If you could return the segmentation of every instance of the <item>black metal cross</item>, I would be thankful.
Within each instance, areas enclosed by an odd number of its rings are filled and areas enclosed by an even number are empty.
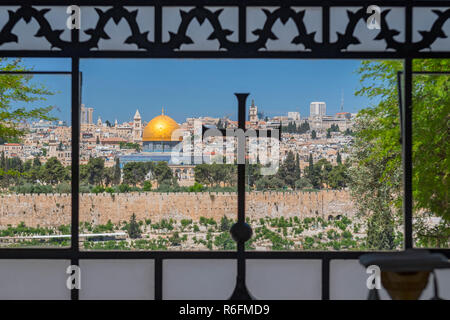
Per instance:
[[[245,161],[246,139],[244,135],[244,138],[238,139],[238,165],[237,163],[238,171],[237,189],[238,195],[238,217],[237,222],[231,227],[230,231],[232,238],[237,242],[237,279],[236,286],[229,300],[251,300],[253,299],[246,286],[246,272],[245,249],[245,242],[251,238],[252,234],[251,226],[245,222]],[[238,130],[246,131],[246,100],[250,93],[235,93],[238,100]],[[262,137],[271,138],[276,130],[253,130],[252,135],[258,137]],[[215,129],[218,133],[219,131],[223,137],[230,133],[230,129]],[[202,125],[202,137],[204,137],[208,128]],[[277,138],[280,139],[280,128],[278,128]]]

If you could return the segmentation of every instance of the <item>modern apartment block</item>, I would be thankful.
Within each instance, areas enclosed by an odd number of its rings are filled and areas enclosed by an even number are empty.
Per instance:
[[[321,117],[326,115],[326,103],[324,102],[311,102],[310,107],[310,117],[312,118],[317,117]]]

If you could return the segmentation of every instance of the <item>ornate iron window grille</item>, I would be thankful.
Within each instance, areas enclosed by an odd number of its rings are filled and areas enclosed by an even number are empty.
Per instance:
[[[450,6],[444,1],[435,0],[425,1],[408,0],[404,1],[332,0],[322,2],[311,0],[293,0],[280,2],[271,0],[159,0],[130,0],[126,2],[114,0],[45,0],[41,1],[25,0],[18,6],[16,2],[7,0],[0,3],[0,12],[7,6],[18,7],[7,11],[8,19],[0,28],[0,57],[71,57],[72,161],[72,177],[79,177],[79,135],[81,87],[80,58],[259,58],[370,59],[400,59],[404,60],[403,83],[403,97],[401,111],[403,172],[404,192],[403,199],[404,223],[404,249],[413,248],[412,211],[412,59],[417,58],[450,58],[449,46],[440,51],[432,49],[437,42],[448,37],[443,28],[450,19]],[[243,246],[248,237],[248,228],[244,227],[245,220],[245,189],[239,188],[237,205],[244,206],[239,212],[237,227],[233,229],[234,237],[238,242],[238,250],[234,252],[200,252],[140,251],[129,252],[105,251],[80,251],[78,246],[79,198],[79,179],[72,179],[71,247],[62,249],[0,249],[0,259],[70,259],[72,264],[78,265],[80,259],[155,259],[155,300],[162,300],[163,274],[163,259],[229,259],[238,260],[237,288],[232,298],[246,298],[245,281],[245,260],[250,259],[318,259],[322,261],[322,300],[330,299],[330,261],[334,259],[357,259],[366,252],[316,252],[299,251],[277,252],[246,252]],[[64,28],[53,27],[48,15],[50,9],[71,6],[94,7],[98,17],[94,27],[84,30],[72,29],[69,41],[62,38]],[[374,40],[384,41],[386,47],[382,50],[366,49],[359,51],[352,50],[352,46],[360,45],[361,41],[355,33],[358,24],[370,17],[366,10],[371,4],[382,7],[381,28]],[[40,27],[34,36],[49,44],[49,49],[3,49],[4,45],[15,44],[21,40],[13,28],[22,20],[28,23],[33,19]],[[214,50],[183,50],[183,46],[193,44],[193,40],[187,33],[189,25],[195,19],[200,25],[208,20],[214,31],[208,35],[208,40],[218,40],[218,48]],[[110,20],[117,25],[121,20],[126,21],[131,33],[125,41],[126,45],[135,45],[134,49],[109,50],[98,49],[100,42],[112,38],[104,29]],[[295,50],[272,50],[267,48],[269,43],[278,39],[272,29],[278,19],[283,25],[288,21],[294,21],[297,33],[291,40],[291,44],[303,46]],[[431,9],[435,17],[428,30],[419,30],[420,40],[413,41],[413,10]],[[180,22],[176,31],[169,31],[169,40],[163,40],[163,9],[186,6],[191,9],[180,9]],[[137,17],[140,8],[154,8],[153,39],[149,39],[149,31],[142,29]],[[305,18],[306,7],[320,9],[320,31],[309,31]],[[357,8],[346,11],[347,21],[343,32],[332,31],[331,19],[336,17],[334,9]],[[236,31],[222,25],[220,17],[225,7],[237,9]],[[389,26],[389,15],[392,9],[400,9],[404,18],[404,27],[400,31]],[[247,19],[249,9],[259,7],[266,18],[261,26],[252,26]],[[238,181],[245,181],[245,164],[238,171]],[[450,249],[431,249],[449,256]],[[73,289],[71,295],[74,300],[78,300],[78,290]],[[81,31],[89,38],[80,40]],[[239,103],[245,100],[245,96],[238,96]],[[235,32],[238,39],[229,39]],[[337,36],[335,40],[330,39],[333,32]],[[43,74],[55,74],[50,71],[42,71]],[[402,32],[404,41],[397,39]],[[245,112],[245,103],[239,112]],[[257,38],[248,39],[249,33]],[[265,7],[276,7],[272,11]]]

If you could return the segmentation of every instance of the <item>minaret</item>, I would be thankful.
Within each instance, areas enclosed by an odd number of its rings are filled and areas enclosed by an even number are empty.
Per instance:
[[[340,112],[343,112],[344,104],[344,94],[342,89],[341,98]]]
[[[141,142],[142,140],[142,123],[140,114],[138,110],[136,110],[136,112],[134,116],[133,129],[133,138],[134,142]]]

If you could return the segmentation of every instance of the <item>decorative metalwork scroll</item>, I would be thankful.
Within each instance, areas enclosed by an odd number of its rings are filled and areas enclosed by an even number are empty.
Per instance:
[[[0,6],[0,51],[16,50],[39,51],[60,51],[66,56],[106,51],[129,52],[142,51],[149,55],[172,56],[189,51],[216,54],[226,57],[242,57],[284,52],[307,53],[311,55],[336,57],[351,52],[390,52],[402,55],[423,52],[450,52],[450,6],[442,6],[414,7],[409,11],[403,6],[380,6],[380,29],[368,29],[367,22],[372,13],[367,10],[367,4],[360,6],[356,5],[349,7],[333,4],[329,7],[318,6],[275,6],[260,7],[256,6],[200,6],[193,0],[191,6],[163,6],[157,8],[153,5],[129,6],[118,5],[104,6],[81,6],[81,23],[79,38],[73,39],[65,23],[70,16],[65,5],[51,6]],[[412,20],[412,27],[407,31],[407,19]],[[408,43],[407,33],[411,34],[412,41]]]

